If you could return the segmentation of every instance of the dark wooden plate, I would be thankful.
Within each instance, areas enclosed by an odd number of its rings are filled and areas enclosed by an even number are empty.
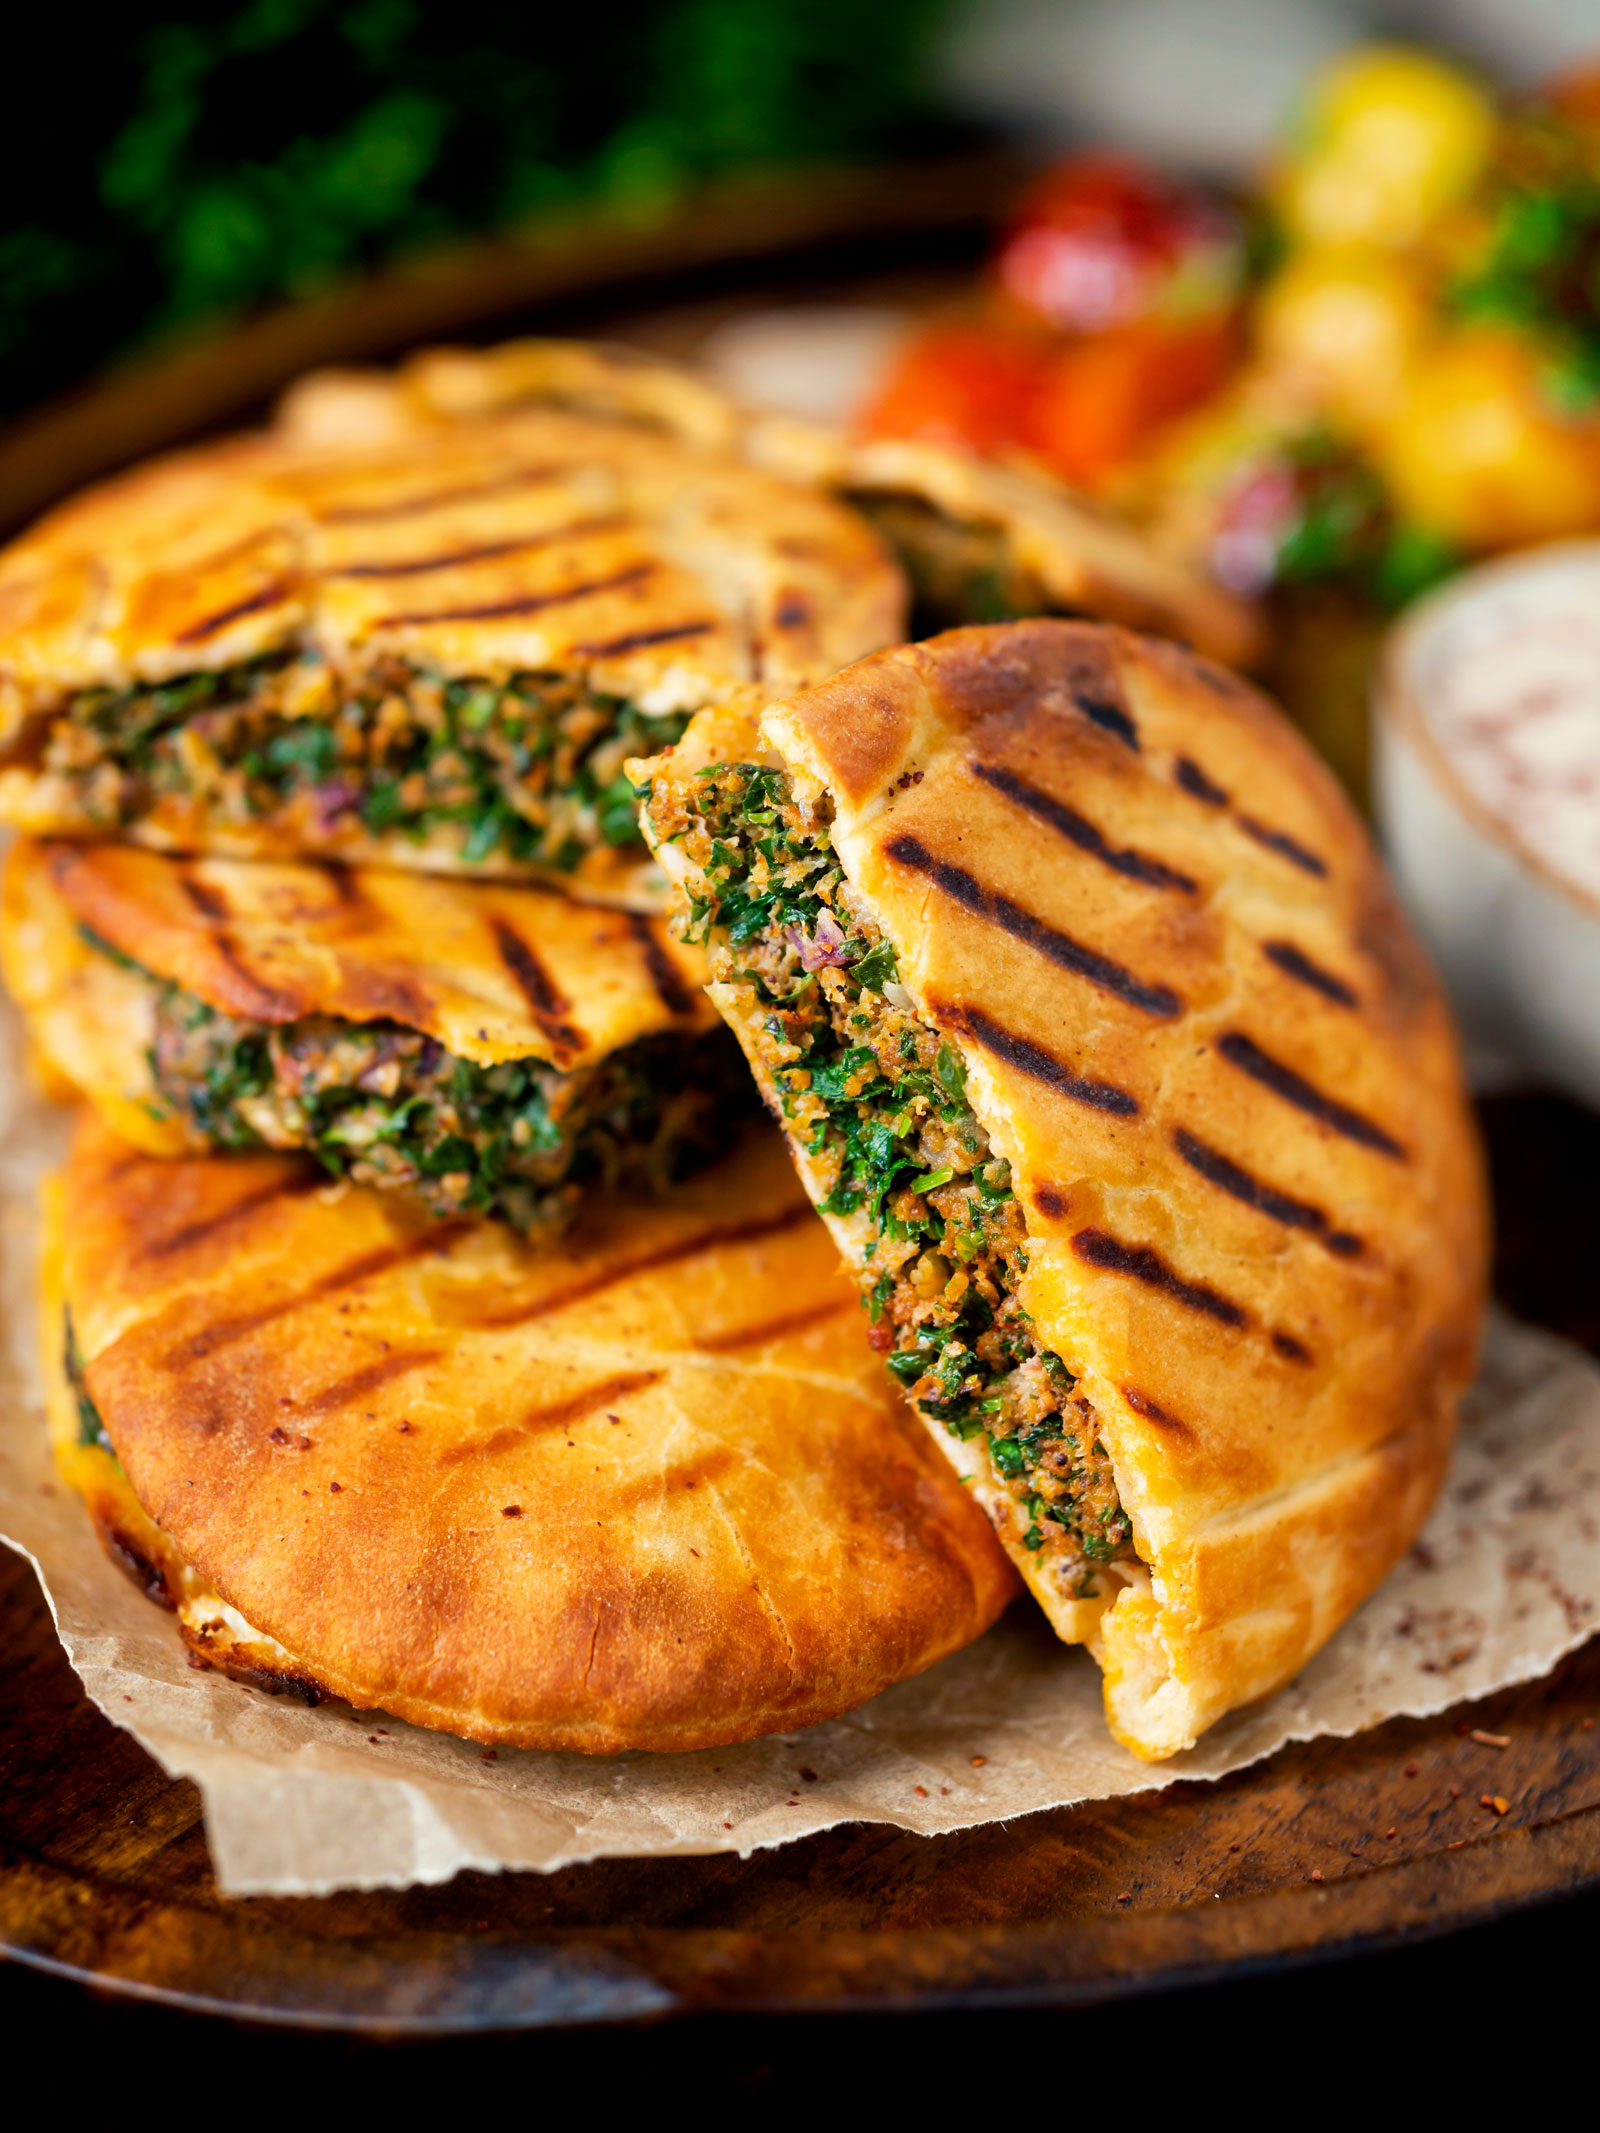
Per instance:
[[[1600,1639],[1544,1679],[1430,1721],[1397,1721],[1351,1741],[1302,1744],[1222,1781],[1071,1808],[941,1839],[854,1825],[753,1857],[606,1862],[546,1876],[464,1874],[443,1888],[301,1900],[220,1898],[211,1876],[195,1788],[171,1779],[88,1704],[62,1654],[30,1571],[0,1555],[0,1599],[10,1631],[0,1674],[0,1950],[113,1990],[271,2022],[420,2033],[576,2024],[686,2011],[1082,2002],[1432,1935],[1600,1881]],[[1500,1206],[1500,1293],[1525,1314],[1600,1344],[1600,1121],[1556,1099],[1518,1098],[1484,1106]]]

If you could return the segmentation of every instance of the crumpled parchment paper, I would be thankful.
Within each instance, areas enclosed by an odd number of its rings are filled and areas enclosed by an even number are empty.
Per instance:
[[[1158,1766],[1139,1763],[1106,1734],[1094,1662],[1058,1644],[1030,1602],[1021,1601],[976,1645],[837,1721],[796,1734],[680,1756],[484,1752],[462,1741],[336,1705],[310,1710],[189,1667],[174,1625],[106,1562],[77,1501],[56,1477],[47,1451],[34,1351],[33,1210],[37,1181],[65,1152],[67,1116],[28,1093],[13,1012],[0,1001],[0,1535],[34,1561],[69,1656],[93,1701],[169,1770],[199,1784],[218,1883],[229,1894],[299,1894],[444,1881],[462,1868],[547,1870],[604,1856],[749,1851],[858,1819],[934,1834],[1076,1801],[1216,1776],[1268,1755],[1289,1740],[1348,1735],[1396,1715],[1424,1715],[1544,1672],[1600,1624],[1600,1370],[1572,1346],[1497,1313],[1448,1484],[1422,1539],[1383,1587],[1292,1686],[1264,1705],[1229,1716],[1191,1752]]]

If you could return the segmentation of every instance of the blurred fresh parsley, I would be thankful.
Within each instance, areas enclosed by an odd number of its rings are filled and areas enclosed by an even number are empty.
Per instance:
[[[697,180],[745,167],[869,156],[889,151],[922,114],[917,64],[942,0],[614,0],[598,13],[470,0],[204,0],[183,9],[127,7],[91,21],[64,9],[36,13],[29,35],[35,63],[14,94],[0,153],[0,408],[15,409],[71,383],[150,336],[321,286],[354,269],[460,233],[500,229],[549,210],[600,202],[634,213],[658,208]]]

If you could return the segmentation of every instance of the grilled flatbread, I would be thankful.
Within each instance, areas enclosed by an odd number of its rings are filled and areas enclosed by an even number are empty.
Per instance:
[[[995,464],[938,444],[909,440],[864,441],[825,424],[743,411],[707,381],[633,350],[527,339],[484,351],[446,348],[421,352],[396,369],[313,373],[286,396],[279,420],[289,435],[310,438],[389,438],[536,403],[573,407],[663,431],[694,448],[733,452],[789,480],[830,490],[871,520],[900,559],[915,592],[914,633],[1029,614],[1085,614],[1180,637],[1229,664],[1248,663],[1261,647],[1255,612],[1211,581],[1155,547],[1126,521],[1039,470]]]
[[[136,1145],[152,1155],[266,1147],[312,1150],[330,1173],[419,1193],[435,1213],[494,1212],[525,1232],[552,1233],[569,1221],[584,1191],[602,1186],[656,1189],[721,1152],[754,1099],[741,1058],[702,995],[703,958],[671,940],[661,919],[575,902],[541,889],[326,865],[173,858],[132,847],[20,842],[9,855],[0,905],[0,960],[38,1055]]]
[[[115,1560],[170,1607],[197,1656],[312,1699],[329,1694],[488,1743],[603,1753],[716,1745],[826,1719],[971,1641],[1016,1588],[985,1519],[890,1393],[858,1329],[853,1296],[774,1136],[658,1207],[593,1203],[563,1254],[533,1253],[501,1224],[421,1219],[401,1197],[328,1184],[303,1160],[278,1156],[152,1162],[88,1116],[61,1189],[44,1343],[57,1445]]]
[[[675,738],[690,712],[754,682],[792,688],[901,635],[905,600],[900,572],[862,519],[825,496],[644,426],[536,405],[495,418],[434,424],[384,442],[303,444],[286,434],[239,437],[150,464],[55,511],[0,558],[0,818],[37,833],[125,838],[157,848],[245,857],[324,857],[577,883],[589,893],[648,908],[651,887],[621,760]]]
[[[1174,647],[1105,627],[1047,621],[964,631],[876,656],[752,720],[707,712],[670,756],[633,768],[649,784],[645,828],[684,890],[687,932],[712,944],[716,997],[787,1128],[800,1172],[855,1270],[887,1363],[966,1473],[1056,1628],[1100,1658],[1113,1731],[1147,1757],[1182,1749],[1222,1713],[1284,1683],[1365,1596],[1416,1534],[1439,1481],[1476,1351],[1485,1268],[1484,1190],[1447,1011],[1350,807],[1281,717],[1242,682]]]

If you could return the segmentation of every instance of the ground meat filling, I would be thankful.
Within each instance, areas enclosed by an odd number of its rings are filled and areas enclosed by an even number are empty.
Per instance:
[[[920,638],[960,625],[995,622],[1059,611],[1038,576],[1018,563],[1009,534],[1003,526],[953,519],[919,496],[889,492],[851,492],[848,500],[872,521],[899,558],[911,586],[913,602],[910,635]]]
[[[1098,1594],[1096,1566],[1132,1555],[1130,1529],[1092,1411],[1058,1356],[1041,1346],[1014,1289],[1027,1264],[1026,1232],[1008,1172],[966,1100],[960,1055],[917,1015],[898,977],[894,949],[856,903],[833,854],[829,831],[793,803],[783,773],[747,764],[722,764],[650,796],[654,826],[704,870],[704,888],[680,923],[687,938],[711,942],[719,978],[753,988],[759,1014],[755,1067],[771,1102],[822,1168],[828,1188],[822,1211],[868,1216],[865,1262],[859,1277],[876,1344],[918,1407],[958,1439],[980,1441],[994,1478],[1015,1502],[1016,1536],[1029,1551],[1046,1551],[1065,1586],[1084,1598]]]
[[[437,1213],[492,1212],[525,1233],[563,1228],[587,1186],[661,1189],[728,1147],[730,1122],[753,1106],[737,1047],[721,1029],[688,1040],[669,1034],[641,1040],[588,1067],[564,1072],[533,1058],[483,1067],[451,1054],[433,1039],[390,1022],[354,1023],[320,1015],[274,1026],[227,1017],[184,990],[141,972],[155,992],[151,1067],[157,1094],[217,1149],[309,1149],[332,1174],[364,1184],[410,1188]]]
[[[81,691],[52,723],[43,742],[42,768],[62,781],[89,828],[125,830],[174,797],[197,806],[216,824],[242,828],[298,809],[334,838],[342,828],[421,841],[446,833],[467,865],[499,858],[570,872],[594,848],[637,845],[636,811],[622,761],[676,741],[688,715],[647,717],[626,702],[596,695],[578,677],[527,673],[502,682],[434,677],[399,660],[381,662],[353,681],[316,656],[285,653],[143,689]]]

